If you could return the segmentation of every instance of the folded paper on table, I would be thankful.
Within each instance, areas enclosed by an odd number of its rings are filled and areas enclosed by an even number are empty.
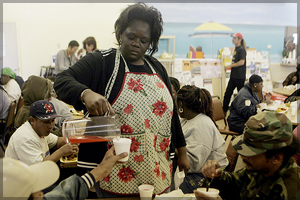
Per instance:
[[[193,193],[185,194],[181,191],[183,190],[177,189],[179,190],[175,190],[171,192],[159,195],[157,195],[155,196],[155,200],[175,200],[173,199],[179,200],[181,198],[183,200],[190,200],[195,199],[195,194]]]

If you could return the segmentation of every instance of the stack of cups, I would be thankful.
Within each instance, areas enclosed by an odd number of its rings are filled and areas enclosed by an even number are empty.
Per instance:
[[[127,138],[121,138],[119,139],[114,139],[113,141],[115,149],[116,156],[117,155],[118,155],[124,152],[127,152],[128,154],[128,156],[117,161],[122,162],[127,162],[129,157],[131,142],[132,142],[131,139]]]

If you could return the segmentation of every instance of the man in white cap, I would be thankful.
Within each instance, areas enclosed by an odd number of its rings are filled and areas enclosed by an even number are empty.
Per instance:
[[[30,197],[32,199],[70,199],[85,200],[88,196],[88,191],[95,183],[104,178],[111,172],[112,168],[117,162],[119,160],[129,155],[126,152],[118,155],[114,155],[114,147],[112,147],[105,155],[101,163],[97,167],[80,177],[75,174],[64,180],[50,192],[49,192],[44,195],[41,191],[54,183],[59,177],[59,168],[53,161],[47,161],[29,166],[17,160],[10,158],[4,158],[0,160],[0,166],[4,167],[0,172],[0,176],[3,177],[3,197],[14,197],[19,200],[22,196],[24,200]],[[8,198],[13,199],[15,198]]]
[[[52,103],[44,100],[40,100],[33,103],[30,108],[30,114],[29,121],[26,122],[14,132],[9,141],[8,146],[5,153],[5,157],[13,158],[21,161],[29,165],[47,160],[51,160],[56,162],[63,156],[68,156],[72,154],[76,154],[78,151],[78,144],[66,144],[63,137],[58,137],[51,133],[53,129],[55,122],[55,117],[60,117],[56,112],[54,107]],[[53,147],[58,149],[50,155],[49,149],[54,148]]]

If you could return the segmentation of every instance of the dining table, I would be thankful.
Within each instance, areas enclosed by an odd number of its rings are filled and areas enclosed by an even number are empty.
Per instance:
[[[261,112],[265,110],[273,110],[277,112],[279,111],[277,109],[283,108],[284,110],[278,112],[284,114],[285,114],[290,121],[291,121],[294,126],[296,126],[300,124],[300,113],[299,104],[300,102],[293,102],[299,105],[295,106],[291,106],[291,104],[290,103],[282,104],[284,103],[277,104],[277,102],[273,102],[272,104],[266,105],[266,103],[261,103],[261,108],[258,109],[257,112]]]
[[[273,88],[272,92],[273,91],[275,93],[280,94],[285,96],[289,96],[294,92],[296,91],[296,88],[290,88],[292,89],[286,88],[282,87],[284,88]]]

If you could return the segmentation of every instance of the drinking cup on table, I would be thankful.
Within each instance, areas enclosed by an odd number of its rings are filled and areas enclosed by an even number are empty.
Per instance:
[[[201,192],[206,194],[207,195],[211,197],[217,198],[219,194],[219,190],[214,188],[209,188],[208,192],[207,190],[206,192],[206,188],[197,188],[197,190]]]
[[[124,158],[117,160],[120,162],[126,162],[128,160],[130,151],[131,141],[132,143],[131,139],[127,138],[121,138],[119,139],[114,139],[113,142],[114,143],[115,151],[116,155],[118,155],[124,152],[127,152],[128,154],[128,156]]]
[[[142,200],[148,200],[152,199],[153,191],[154,191],[154,187],[152,185],[148,185],[144,184],[146,185],[141,185],[138,187],[139,191],[140,197]]]

